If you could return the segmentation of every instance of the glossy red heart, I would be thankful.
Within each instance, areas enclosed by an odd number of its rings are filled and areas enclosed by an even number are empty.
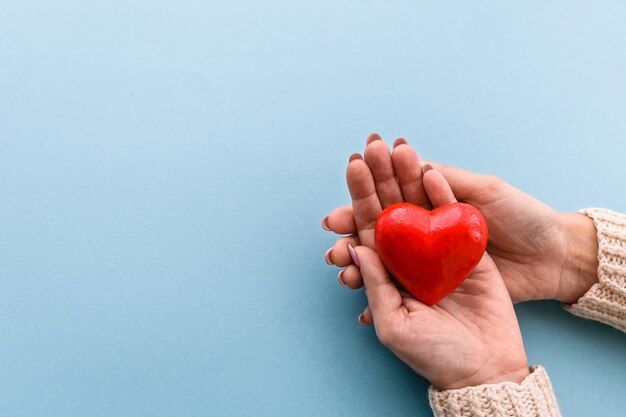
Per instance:
[[[378,217],[375,227],[375,239],[377,251],[383,263],[400,284],[418,299],[427,305],[434,305],[458,287],[470,274],[479,262],[486,248],[488,237],[486,221],[478,209],[470,205],[462,203],[454,203],[442,206],[430,211],[409,203],[399,203],[388,207]]]

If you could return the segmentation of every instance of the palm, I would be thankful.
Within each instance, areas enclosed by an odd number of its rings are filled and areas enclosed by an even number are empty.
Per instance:
[[[400,334],[395,345],[390,346],[398,356],[417,372],[427,377],[435,386],[453,388],[466,386],[471,378],[485,379],[490,372],[490,360],[500,352],[509,352],[506,363],[501,363],[506,369],[515,370],[526,367],[526,359],[523,349],[518,349],[522,344],[521,337],[512,305],[497,269],[487,254],[486,254],[480,264],[458,289],[435,306],[429,307],[421,303],[407,293],[402,293],[402,307],[393,318]],[[454,352],[449,351],[454,346]]]

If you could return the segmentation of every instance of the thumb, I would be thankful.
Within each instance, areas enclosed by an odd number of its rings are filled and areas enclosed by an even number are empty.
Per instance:
[[[394,284],[376,252],[368,247],[362,246],[352,249],[356,256],[355,263],[359,265],[360,270],[363,280],[370,309],[375,323],[381,318],[390,313],[398,309],[402,303],[402,299],[399,290]]]
[[[423,161],[422,166],[427,163],[431,164],[434,168],[444,176],[454,194],[459,200],[471,202],[472,196],[478,191],[482,190],[489,181],[490,176],[469,171],[458,167],[445,165],[435,162]]]
[[[440,206],[456,202],[457,201],[451,187],[446,179],[438,170],[432,169],[432,166],[425,165],[423,179],[423,185],[427,195],[435,209]]]

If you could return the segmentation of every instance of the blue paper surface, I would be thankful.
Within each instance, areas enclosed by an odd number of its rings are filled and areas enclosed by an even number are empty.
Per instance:
[[[390,141],[404,135],[425,158],[498,175],[561,211],[597,206],[626,212],[626,3],[622,2],[431,2],[142,1],[72,2],[0,2],[0,416],[428,416],[427,384],[378,343],[372,329],[360,327],[356,320],[365,305],[365,294],[340,287],[322,255],[334,240],[318,223],[333,207],[349,203],[343,175],[349,154],[362,150],[367,133],[377,131]],[[530,362],[547,367],[565,416],[620,415],[626,406],[626,336],[612,328],[571,316],[553,302],[522,304],[517,309]]]

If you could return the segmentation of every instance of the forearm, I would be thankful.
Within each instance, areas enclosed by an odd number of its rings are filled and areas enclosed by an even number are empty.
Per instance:
[[[571,297],[560,301],[571,304],[564,307],[574,314],[606,323],[621,330],[626,332],[626,216],[618,213],[603,209],[587,209],[581,211],[588,219],[587,223],[593,222],[595,231],[594,238],[589,237],[591,232],[589,226],[585,226],[583,221],[578,221],[580,229],[571,229],[581,231],[578,235],[572,234],[573,249],[572,258],[569,263],[571,269],[579,268],[579,278],[576,285],[577,290],[570,293]],[[594,267],[597,272],[593,278]],[[595,263],[592,257],[595,253]]]
[[[597,231],[592,219],[583,214],[568,214],[560,215],[563,230],[566,238],[563,264],[559,278],[559,284],[556,299],[561,302],[571,304],[579,300],[592,286],[598,282],[598,246]]]

